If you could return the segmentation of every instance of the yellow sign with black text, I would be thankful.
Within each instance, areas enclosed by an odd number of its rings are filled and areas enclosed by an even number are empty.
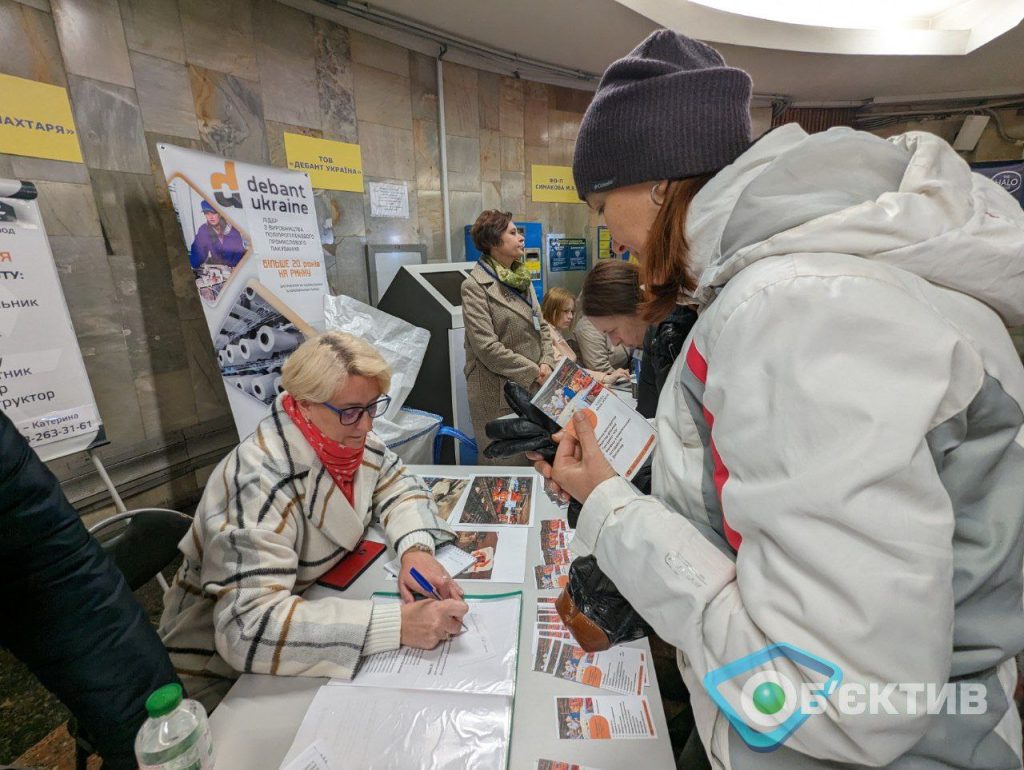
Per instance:
[[[571,167],[533,164],[532,169],[532,202],[582,203],[578,196],[572,173]]]
[[[83,163],[67,90],[61,87],[8,75],[0,74],[0,153]]]
[[[323,139],[285,132],[284,141],[288,168],[308,173],[313,188],[357,192],[363,192],[363,172],[360,146],[355,144]]]

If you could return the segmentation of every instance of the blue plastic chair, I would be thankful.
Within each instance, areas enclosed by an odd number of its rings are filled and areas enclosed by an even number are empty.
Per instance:
[[[476,465],[478,447],[473,439],[460,431],[452,427],[441,425],[434,440],[433,449],[433,461],[435,465],[440,464],[444,437],[451,437],[457,441],[463,446],[462,465]]]

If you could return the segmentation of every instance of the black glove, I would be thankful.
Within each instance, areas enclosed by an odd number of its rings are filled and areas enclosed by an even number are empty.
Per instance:
[[[562,620],[572,633],[579,645],[588,653],[607,649],[613,645],[643,637],[653,633],[651,628],[620,593],[612,581],[599,569],[595,556],[587,556],[575,560],[571,563],[568,583],[556,600],[556,607]]]
[[[494,420],[486,424],[485,429],[486,436],[493,441],[484,450],[485,457],[492,459],[506,457],[529,451],[539,452],[547,462],[552,462],[555,454],[556,445],[551,438],[552,434],[561,430],[560,426],[530,402],[530,392],[513,381],[506,381],[504,388],[505,399],[517,417]]]

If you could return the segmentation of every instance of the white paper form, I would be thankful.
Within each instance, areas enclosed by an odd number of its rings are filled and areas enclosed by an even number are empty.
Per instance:
[[[445,544],[435,550],[435,558],[447,571],[452,577],[456,577],[462,572],[474,564],[474,560],[472,556],[453,544]],[[391,578],[396,580],[401,570],[401,558],[397,558],[384,565],[384,569]]]
[[[470,609],[464,619],[467,630],[431,650],[422,650],[406,647],[365,658],[352,681],[330,679],[329,686],[354,686],[438,690],[442,691],[512,695],[514,690],[521,605],[521,593],[494,597],[465,597]],[[373,601],[398,601],[393,597],[376,595]]]
[[[503,696],[379,688],[372,692],[356,687],[325,686],[320,688],[309,708],[285,760],[286,764],[314,740],[325,747],[328,758],[340,767],[373,770],[405,770],[409,768],[428,768],[432,770],[463,770],[467,768],[504,768],[510,735],[511,698]]]
[[[280,770],[336,770],[337,766],[331,762],[327,754],[327,749],[320,740],[316,740],[296,757],[292,760],[282,765]]]

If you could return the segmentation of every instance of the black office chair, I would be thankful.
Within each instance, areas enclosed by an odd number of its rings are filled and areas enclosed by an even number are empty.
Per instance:
[[[163,591],[169,586],[161,573],[178,555],[178,544],[191,525],[193,518],[180,512],[168,509],[147,508],[129,511],[111,516],[91,527],[88,532],[99,541],[101,546],[113,559],[123,574],[130,589],[135,591],[156,577]],[[68,729],[76,743],[76,770],[86,770],[88,759],[95,751],[86,737],[78,733],[77,725],[72,718],[68,724]],[[122,525],[114,533],[106,532],[117,525]]]

